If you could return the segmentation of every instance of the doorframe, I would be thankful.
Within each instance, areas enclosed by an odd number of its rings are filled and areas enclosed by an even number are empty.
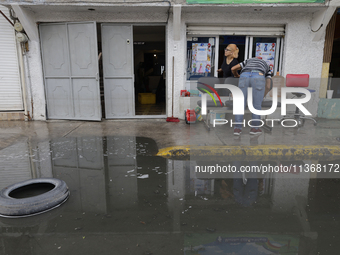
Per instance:
[[[163,115],[135,115],[128,118],[141,119],[154,119],[165,118],[168,116],[166,115],[167,109],[167,100],[166,100],[168,97],[167,93],[168,83],[168,76],[167,74],[165,81],[165,114]],[[168,48],[167,47],[168,40],[168,35],[167,31],[168,27],[167,23],[128,23],[132,25],[132,28],[134,28],[134,26],[164,26],[165,28],[165,63],[167,63]],[[133,103],[134,108],[135,110],[135,99]],[[133,90],[134,91],[134,95],[135,95],[135,91]],[[133,64],[134,66],[134,62],[133,60]],[[166,71],[166,66],[165,69]],[[134,79],[135,81],[135,76]]]
[[[133,32],[133,28],[136,26],[164,26],[165,28],[165,63],[167,63],[168,47],[167,49],[168,39],[168,32],[167,34],[168,24],[166,23],[158,23],[160,22],[154,23],[128,23],[102,22],[97,22],[97,24],[105,24],[126,25],[131,25],[132,27],[132,43],[134,43]],[[117,118],[113,119],[108,119],[109,120],[130,119],[157,119],[166,118],[167,116],[166,111],[167,113],[167,100],[165,102],[165,114],[163,115],[136,115],[134,111],[134,116],[122,117]],[[168,97],[167,93],[168,81],[168,75],[165,80],[165,98],[167,99]],[[133,109],[135,110],[136,105],[135,104],[135,90],[133,87]],[[133,59],[132,63],[133,67],[133,72],[134,70],[134,48],[133,46],[132,53]],[[133,83],[134,85],[135,78],[133,74]],[[105,118],[104,117],[102,118],[106,119],[106,115]],[[104,92],[105,94],[105,89]]]

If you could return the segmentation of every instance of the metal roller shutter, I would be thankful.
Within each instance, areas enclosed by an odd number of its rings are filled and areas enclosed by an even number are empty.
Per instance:
[[[225,25],[190,25],[190,23],[187,27],[187,35],[207,35],[205,36],[213,35],[236,35],[241,36],[241,35],[245,36],[249,35],[254,36],[283,36],[285,32],[285,28],[284,25],[280,25],[256,26],[251,26],[229,25],[231,24]]]
[[[19,75],[19,70],[17,53],[14,28],[10,24],[1,14],[0,16],[0,33],[1,37],[0,42],[0,111],[8,111],[23,110],[23,101],[22,96],[21,85]],[[9,18],[9,13],[8,8],[0,5],[0,10]]]

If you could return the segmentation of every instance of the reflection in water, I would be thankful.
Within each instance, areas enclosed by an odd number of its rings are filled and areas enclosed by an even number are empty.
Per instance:
[[[1,151],[0,160],[1,189],[14,182],[37,177],[55,177],[63,180],[68,184],[71,194],[69,200],[61,207],[48,213],[24,219],[0,219],[0,254],[114,254],[309,254],[337,254],[339,247],[337,240],[339,233],[338,229],[340,210],[339,183],[337,179],[315,179],[316,175],[290,173],[284,176],[280,173],[261,176],[251,173],[244,174],[237,172],[230,175],[206,175],[195,171],[195,166],[209,163],[165,159],[154,156],[157,152],[157,145],[153,140],[139,137],[84,137],[80,138],[65,138],[36,144],[26,143],[14,145]],[[232,161],[232,166],[268,164],[268,162],[252,161],[248,162]],[[277,165],[289,165],[293,162],[276,162]]]

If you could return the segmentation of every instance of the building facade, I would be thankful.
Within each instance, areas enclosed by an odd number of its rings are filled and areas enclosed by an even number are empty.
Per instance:
[[[223,59],[223,48],[229,43],[236,43],[240,50],[239,61],[256,56],[257,47],[265,47],[268,51],[272,50],[272,68],[274,73],[278,72],[283,76],[290,73],[310,74],[310,87],[316,91],[306,106],[313,115],[317,115],[319,98],[325,98],[327,85],[322,84],[322,78],[327,79],[329,74],[323,63],[326,28],[340,1],[305,3],[211,3],[176,1],[136,1],[124,2],[76,1],[68,2],[55,0],[42,2],[32,1],[12,1],[1,1],[4,6],[13,10],[13,14],[22,25],[29,39],[26,47],[23,51],[23,59],[25,74],[25,84],[26,110],[33,120],[59,119],[82,120],[94,120],[124,118],[164,118],[168,116],[184,117],[180,95],[181,90],[194,88],[199,76],[218,76],[217,70]],[[155,93],[161,108],[154,111],[140,105],[140,97],[149,95],[144,93]],[[198,45],[208,52],[208,58],[200,61],[193,58],[193,48]]]

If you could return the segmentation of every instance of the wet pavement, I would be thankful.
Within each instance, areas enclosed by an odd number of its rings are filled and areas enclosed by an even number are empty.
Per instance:
[[[340,197],[339,160],[320,159],[316,157],[311,159],[279,160],[250,160],[246,157],[238,161],[222,158],[205,158],[194,156],[184,160],[164,158],[155,155],[162,148],[179,145],[261,145],[267,144],[310,145],[338,145],[340,132],[337,128],[339,121],[322,121],[317,127],[307,124],[305,129],[284,130],[284,135],[277,129],[256,138],[257,144],[253,142],[255,138],[245,134],[235,140],[229,128],[206,131],[203,125],[190,126],[182,123],[167,123],[163,120],[147,120],[143,121],[107,121],[103,123],[67,121],[35,122],[1,122],[0,163],[0,190],[13,183],[33,178],[52,177],[64,180],[70,188],[70,199],[58,208],[41,215],[19,219],[0,218],[0,255],[35,254],[203,254],[338,254],[340,247],[338,240],[340,236]],[[278,166],[277,172],[240,172],[241,167]],[[235,166],[236,172],[206,172],[204,167],[213,166]],[[305,169],[315,166],[315,171]]]
[[[217,126],[208,131],[203,123],[187,125],[184,120],[178,123],[167,122],[163,119],[140,119],[136,120],[113,120],[98,122],[70,121],[34,121],[30,122],[14,121],[0,121],[0,149],[19,141],[27,138],[37,140],[46,140],[54,138],[67,137],[96,136],[100,137],[107,136],[135,136],[151,138],[155,140],[159,149],[172,146],[185,145],[251,145],[251,146],[264,144],[281,145],[340,145],[340,141],[336,139],[340,137],[340,120],[334,120],[318,119],[318,125],[314,126],[312,122],[307,120],[304,126],[300,128],[285,128],[275,123],[272,132],[265,132],[260,136],[256,137],[249,135],[249,127],[244,128],[241,136],[235,138],[233,134],[233,128],[228,125],[223,125]]]

